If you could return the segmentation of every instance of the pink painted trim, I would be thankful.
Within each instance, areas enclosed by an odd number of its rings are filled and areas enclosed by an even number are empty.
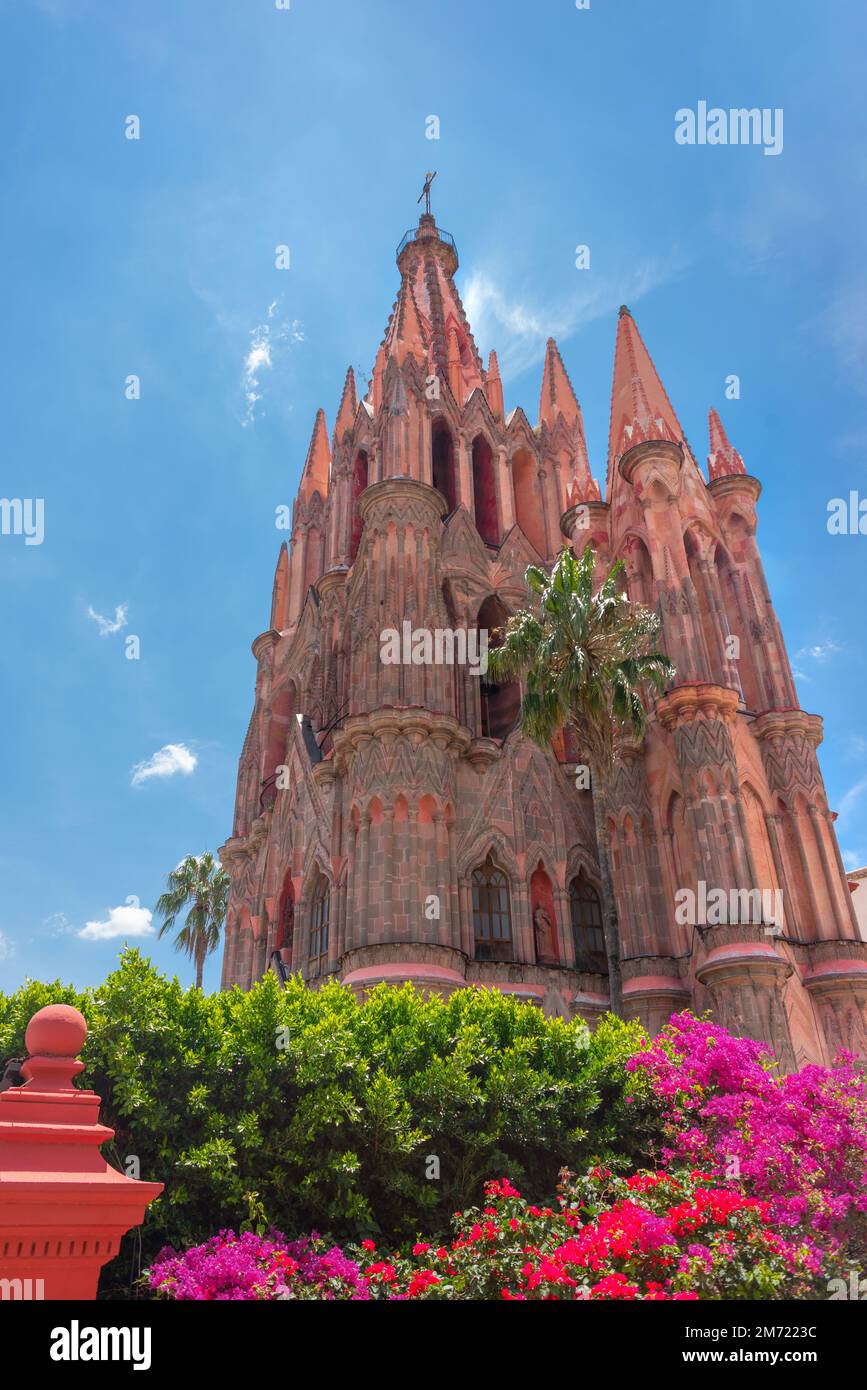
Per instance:
[[[842,958],[821,963],[802,977],[805,985],[818,980],[834,976],[867,976],[867,962],[858,960]]]
[[[683,982],[667,976],[650,976],[646,977],[636,977],[625,983],[623,989],[624,996],[643,993],[651,991],[682,995],[688,998],[689,992]]]
[[[699,971],[704,971],[708,966],[723,963],[749,958],[772,961],[781,964],[787,963],[771,945],[763,943],[743,942],[724,947],[714,948],[699,966]]]
[[[409,962],[363,967],[351,972],[343,978],[343,985],[357,984],[372,980],[392,979],[433,978],[464,985],[466,981],[463,975],[455,971],[440,966]]]

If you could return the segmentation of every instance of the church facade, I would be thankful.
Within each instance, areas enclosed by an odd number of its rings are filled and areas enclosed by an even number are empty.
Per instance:
[[[659,611],[662,648],[678,668],[674,685],[654,703],[644,744],[622,756],[607,807],[622,947],[625,1011],[654,1030],[679,1008],[708,1009],[731,1030],[769,1041],[785,1067],[830,1060],[841,1045],[867,1055],[867,943],[861,940],[817,758],[822,719],[801,709],[756,542],[758,483],[712,410],[707,478],[699,467],[630,312],[622,307],[617,328],[605,494],[591,475],[580,408],[554,340],[547,345],[538,421],[505,406],[496,356],[481,360],[454,281],[458,258],[452,238],[426,213],[398,247],[399,290],[364,399],[348,371],[331,440],[319,411],[292,514],[291,550],[279,550],[268,629],[254,640],[255,705],[241,755],[232,835],[219,853],[231,879],[221,984],[246,988],[270,968],[298,972],[314,987],[333,977],[361,995],[381,981],[444,992],[475,984],[505,991],[562,1016],[597,1020],[608,1002],[591,791],[582,788],[580,753],[565,736],[543,751],[517,729],[521,689],[488,681],[481,655],[511,612],[527,602],[526,565],[552,562],[563,545],[595,547],[599,574],[622,557],[629,596]]]

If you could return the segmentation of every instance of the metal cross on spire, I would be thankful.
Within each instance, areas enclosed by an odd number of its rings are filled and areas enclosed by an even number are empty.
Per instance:
[[[428,171],[426,176],[422,192],[416,202],[421,203],[423,197],[425,200],[425,211],[427,215],[431,215],[430,196],[430,191],[431,185],[436,176],[436,171]]]

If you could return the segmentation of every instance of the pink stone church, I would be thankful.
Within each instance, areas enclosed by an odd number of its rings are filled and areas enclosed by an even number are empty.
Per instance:
[[[268,629],[255,639],[255,704],[240,759],[233,833],[219,853],[232,879],[221,984],[246,988],[269,970],[299,972],[313,988],[334,977],[361,996],[381,981],[446,993],[470,984],[498,989],[561,1016],[597,1020],[608,1003],[591,792],[575,787],[580,752],[564,737],[544,752],[519,733],[520,688],[494,684],[462,655],[467,633],[497,633],[508,614],[528,601],[523,575],[528,564],[552,563],[562,546],[596,548],[600,573],[622,556],[629,596],[659,611],[662,646],[677,667],[676,684],[655,704],[644,745],[623,758],[608,808],[627,1013],[655,1031],[674,1010],[709,1010],[731,1030],[770,1042],[785,1067],[830,1059],[841,1046],[867,1055],[867,945],[860,937],[817,758],[822,719],[801,709],[755,539],[760,488],[712,410],[706,481],[628,308],[620,309],[615,349],[605,501],[590,469],[579,405],[554,340],[548,342],[537,424],[518,407],[507,412],[495,353],[483,365],[453,279],[459,263],[454,240],[426,213],[398,247],[399,288],[366,396],[359,401],[352,369],[347,374],[331,440],[319,410],[292,515],[291,552],[279,550]],[[445,634],[433,660],[383,661],[383,633],[411,633]],[[761,911],[702,912],[711,892],[735,905],[761,900]],[[695,902],[693,915],[677,910],[685,889]]]

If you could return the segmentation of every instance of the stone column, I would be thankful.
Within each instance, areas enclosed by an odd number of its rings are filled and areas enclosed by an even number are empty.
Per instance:
[[[571,906],[568,892],[565,887],[554,886],[555,905],[558,918],[558,935],[560,962],[564,967],[574,969],[576,960],[571,917]]]
[[[801,866],[803,880],[806,884],[812,915],[814,933],[818,938],[828,934],[822,931],[822,915],[816,893],[811,869],[807,858],[803,826],[803,816],[797,811],[793,810],[791,814],[791,821],[796,842]]]
[[[468,878],[463,878],[460,884],[461,912],[461,948],[469,960],[473,961],[475,951],[471,885]]]
[[[843,917],[835,876],[829,858],[823,830],[823,817],[816,805],[810,805],[809,810],[813,833],[818,849],[822,866],[824,879],[833,922],[836,928],[836,934],[846,936],[846,923]]]
[[[548,559],[552,552],[551,522],[547,502],[545,486],[546,472],[541,466],[536,472],[535,485],[537,504],[541,511],[543,522],[546,552],[544,559]],[[559,532],[559,523],[556,530]]]
[[[393,903],[395,882],[395,860],[394,845],[395,841],[394,824],[394,805],[384,807],[383,818],[380,829],[383,863],[383,941],[388,942],[393,941],[395,936]]]
[[[443,810],[437,809],[434,813],[436,863],[437,873],[437,891],[440,907],[440,919],[438,925],[438,940],[441,945],[447,946],[451,944],[451,927],[449,907],[449,838]]]
[[[532,920],[529,887],[526,882],[521,881],[511,885],[512,892],[513,938],[513,947],[516,960],[522,963],[535,964],[536,960],[535,943]]]
[[[367,945],[368,939],[369,848],[371,818],[368,810],[363,810],[358,835],[358,866],[356,884],[356,918],[354,936],[356,945]]]
[[[235,948],[236,926],[234,918],[229,919],[227,915],[223,938],[223,956],[221,972],[220,990],[224,991],[232,985],[232,956]]]
[[[777,878],[784,895],[784,914],[785,930],[787,935],[799,935],[801,930],[800,915],[795,897],[791,889],[789,877],[779,835],[780,816],[766,812],[765,819]]]
[[[500,500],[503,536],[514,526],[516,519],[516,514],[511,463],[505,446],[500,446],[497,455],[497,472]]]

